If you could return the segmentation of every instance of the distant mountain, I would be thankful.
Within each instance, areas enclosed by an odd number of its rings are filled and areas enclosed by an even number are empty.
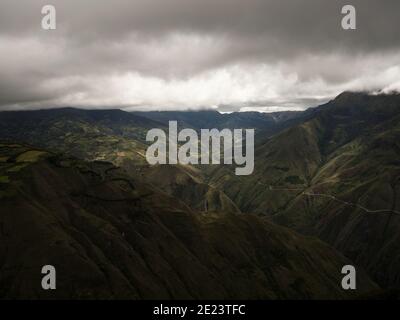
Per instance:
[[[22,145],[2,143],[0,147],[0,298],[25,299],[39,298],[108,299],[122,298],[129,299],[195,298],[199,299],[228,298],[280,299],[349,298],[368,293],[379,288],[360,270],[357,276],[358,292],[342,290],[340,286],[342,275],[340,271],[343,265],[353,263],[322,242],[296,233],[251,215],[219,214],[204,214],[192,210],[180,201],[136,180],[124,171],[104,162],[85,162],[74,158],[61,156],[43,150]],[[57,271],[57,291],[39,290],[42,265],[53,264]]]
[[[54,130],[59,129],[61,133],[69,128],[68,125],[74,122],[95,126],[97,130],[102,131],[108,134],[120,135],[137,139],[144,139],[143,129],[148,129],[162,126],[160,123],[146,118],[116,109],[104,110],[88,110],[72,108],[62,108],[58,109],[52,109],[25,111],[0,111],[1,135],[2,139],[10,135],[10,138],[20,137],[24,139],[29,139],[30,134],[39,134],[42,129]],[[77,128],[71,125],[71,129],[81,130],[81,133],[85,133],[84,126]],[[31,140],[41,138],[35,135]],[[54,133],[51,131],[46,134]]]
[[[145,164],[144,153],[146,148],[145,137],[148,130],[155,127],[164,127],[161,123],[126,112],[119,110],[86,110],[70,108],[30,111],[18,111],[0,112],[0,138],[4,140],[26,143],[75,156],[87,160],[100,160],[109,161],[119,164],[128,163]]]
[[[207,111],[164,111],[142,112],[134,112],[135,115],[142,116],[162,123],[167,126],[169,121],[177,121],[181,128],[206,129],[216,128],[220,130],[226,128],[228,129],[253,128],[257,130],[269,130],[273,131],[278,128],[282,123],[295,118],[302,114],[301,112],[280,112],[270,113],[246,112],[220,113],[217,111],[205,110]]]

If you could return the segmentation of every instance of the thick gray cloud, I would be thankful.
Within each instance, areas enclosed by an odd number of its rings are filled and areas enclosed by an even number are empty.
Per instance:
[[[252,110],[301,109],[327,100],[344,90],[391,90],[400,88],[400,38],[397,34],[400,11],[400,2],[396,0],[354,0],[350,1],[304,0],[89,0],[82,1],[74,0],[1,0],[0,8],[0,105],[5,109],[50,107],[70,105],[84,107],[113,107],[131,109],[153,109],[218,108],[223,111],[236,110]],[[45,31],[41,29],[41,7],[51,3],[57,8],[57,30]],[[357,10],[357,30],[345,31],[341,28],[341,7],[346,4],[353,4]]]

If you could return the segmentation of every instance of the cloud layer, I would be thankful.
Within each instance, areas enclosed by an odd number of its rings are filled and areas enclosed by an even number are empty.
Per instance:
[[[298,110],[324,102],[345,90],[400,90],[400,39],[397,35],[400,4],[399,0],[354,0],[350,2],[357,8],[357,30],[345,31],[341,29],[341,7],[348,2],[319,0],[145,0],[122,0],[50,1],[57,8],[57,30],[45,31],[41,29],[41,8],[49,1],[35,0],[2,0],[0,4],[0,109],[39,108],[69,106],[105,108],[111,107],[138,110],[216,108],[222,111],[247,110],[271,111],[293,109]]]

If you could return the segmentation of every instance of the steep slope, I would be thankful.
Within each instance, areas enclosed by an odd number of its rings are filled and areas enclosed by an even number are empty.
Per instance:
[[[320,169],[315,176],[310,187],[293,201],[285,211],[275,216],[275,221],[286,224],[308,233],[317,235],[322,239],[332,244],[345,254],[365,266],[380,284],[389,287],[399,287],[398,270],[400,270],[400,248],[397,244],[399,240],[400,220],[399,194],[400,176],[400,115],[381,125],[371,129],[369,134],[354,140],[337,150]],[[306,219],[299,219],[299,212],[303,212]]]
[[[282,210],[289,201],[295,197],[297,191],[311,185],[314,177],[320,169],[330,158],[337,151],[343,146],[360,137],[367,137],[362,141],[367,141],[372,128],[378,127],[400,115],[400,95],[371,95],[360,93],[344,93],[331,102],[308,113],[307,120],[299,124],[289,128],[269,138],[258,137],[258,143],[255,150],[255,171],[251,176],[238,177],[234,176],[231,168],[222,166],[210,172],[211,182],[216,186],[227,192],[228,196],[235,200],[242,210],[261,213],[273,214]],[[274,188],[293,192],[282,192],[283,200],[280,195],[268,195]]]
[[[188,165],[155,165],[157,166],[141,167],[141,179],[149,183],[170,195],[179,199],[190,207],[199,211],[210,212],[222,212],[241,213],[238,208],[222,191],[215,188],[206,183],[204,175],[200,170]]]
[[[331,102],[312,111],[312,117],[300,124],[290,128],[260,144],[256,150],[255,173],[248,177],[235,177],[230,170],[218,168],[211,177],[211,183],[227,193],[230,198],[234,200],[242,211],[259,213],[279,223],[306,234],[316,235],[334,246],[347,256],[363,265],[382,286],[400,288],[400,280],[398,276],[400,253],[400,247],[396,245],[400,229],[399,220],[398,181],[400,173],[399,151],[400,131],[400,95],[370,95],[362,93],[344,93]]]
[[[231,167],[214,167],[214,171],[211,171],[207,174],[211,177],[210,184],[225,191],[230,198],[234,200],[242,211],[247,212],[253,212],[263,214],[273,214],[280,211],[293,197],[293,193],[283,192],[271,192],[270,186],[281,189],[303,188],[309,183],[322,161],[322,157],[316,137],[319,131],[319,126],[308,122],[288,129],[269,139],[265,142],[257,145],[255,151],[255,168],[253,173],[248,176],[235,176]]]
[[[268,298],[277,299],[346,298],[355,294],[340,288],[342,266],[352,262],[340,255],[335,250],[316,239],[302,236],[251,215],[215,214],[202,214],[194,212],[177,199],[164,194],[134,180],[122,170],[103,162],[88,163],[20,145],[2,143],[0,147],[1,205],[0,212],[0,297],[5,298],[232,298]],[[44,291],[40,289],[41,267],[47,264],[55,265],[57,272],[57,291]],[[365,294],[378,287],[359,269],[357,294]]]

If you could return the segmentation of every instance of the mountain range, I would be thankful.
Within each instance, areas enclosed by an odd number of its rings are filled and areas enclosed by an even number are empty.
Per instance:
[[[118,110],[87,110],[70,108],[28,111],[0,111],[0,298],[176,298],[307,299],[339,299],[375,296],[400,289],[399,203],[400,151],[400,94],[373,95],[361,92],[345,92],[324,105],[301,112],[260,113],[248,112],[221,114],[215,111],[129,112]],[[236,176],[230,165],[148,165],[145,159],[146,133],[151,128],[166,128],[170,120],[176,120],[181,128],[256,128],[255,169],[251,176]],[[55,264],[58,276],[58,288],[55,293],[40,290],[40,267],[45,264]],[[357,291],[344,291],[341,286],[341,267],[348,263],[357,268]]]

